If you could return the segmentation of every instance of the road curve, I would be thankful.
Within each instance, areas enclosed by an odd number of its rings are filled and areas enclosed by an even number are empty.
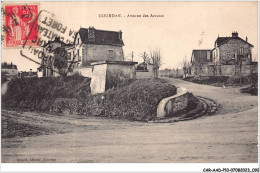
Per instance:
[[[257,117],[257,97],[239,93],[235,88],[222,88],[196,84],[176,79],[167,79],[171,84],[184,87],[196,95],[212,99],[218,103],[221,109],[214,115],[201,117],[193,120],[174,123],[157,123],[159,124],[134,122],[102,118],[89,117],[80,119],[75,116],[57,116],[27,112],[21,113],[18,116],[12,115],[16,113],[2,113],[2,117],[11,119],[14,117],[16,121],[26,122],[48,128],[54,129],[58,134],[41,135],[41,136],[6,138],[2,140],[2,162],[27,162],[23,158],[30,160],[30,158],[35,159],[29,162],[103,162],[132,162],[136,163],[141,162],[178,163],[224,163],[257,162],[257,136],[258,132]]]

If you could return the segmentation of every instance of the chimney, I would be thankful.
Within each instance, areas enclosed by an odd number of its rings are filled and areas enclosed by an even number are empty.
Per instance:
[[[236,32],[232,32],[232,37],[238,37],[238,33]]]
[[[122,40],[122,31],[120,29],[119,34],[119,39]]]
[[[30,69],[29,76],[30,78],[32,75],[32,69]]]
[[[246,35],[246,42],[248,42],[248,37]]]
[[[95,28],[93,26],[89,26],[88,35],[88,40],[92,42],[95,42]]]

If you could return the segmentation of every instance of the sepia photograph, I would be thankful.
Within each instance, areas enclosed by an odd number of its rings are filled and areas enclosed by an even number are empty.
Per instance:
[[[173,2],[136,2],[32,1],[1,1],[1,143],[1,163],[172,163],[258,163],[258,1]],[[259,166],[254,168],[234,167],[232,172],[259,172]],[[199,171],[206,172],[215,171],[205,166]],[[216,171],[231,172],[220,168]]]

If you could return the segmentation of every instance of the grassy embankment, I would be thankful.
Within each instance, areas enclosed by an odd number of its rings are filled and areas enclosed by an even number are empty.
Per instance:
[[[204,84],[222,87],[225,86],[244,86],[249,85],[248,87],[241,89],[241,92],[249,93],[253,95],[258,95],[258,78],[257,74],[253,74],[250,76],[245,76],[241,77],[241,84],[240,81],[240,77],[236,76],[230,76],[232,77],[224,76],[217,76],[207,77],[203,76],[199,77],[188,77],[184,79],[182,80],[184,80],[200,84]]]
[[[90,95],[90,79],[79,76],[75,76],[71,77],[45,78],[37,78],[15,79],[10,82],[7,93],[2,98],[2,107],[5,109],[24,109],[38,111],[48,112],[60,115],[65,114],[83,114],[87,116],[101,116],[132,120],[145,121],[153,119],[156,117],[156,112],[158,104],[163,98],[171,96],[176,93],[176,88],[160,79],[143,79],[122,81],[117,88],[110,89],[102,94]]]

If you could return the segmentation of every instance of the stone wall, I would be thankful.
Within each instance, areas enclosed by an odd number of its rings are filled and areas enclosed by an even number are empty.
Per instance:
[[[188,93],[186,88],[180,88],[182,87],[178,88],[177,89],[177,94],[173,96],[166,98],[162,100],[161,101],[158,106],[157,111],[157,117],[160,118],[166,117],[169,116],[176,116],[179,112],[183,111],[187,108],[189,100],[189,93]]]
[[[93,70],[93,66],[89,66],[85,67],[81,67],[75,68],[73,69],[73,73],[79,72],[78,73],[80,74],[84,77],[92,78]]]
[[[113,87],[116,87],[120,80],[125,79],[130,79],[135,78],[136,74],[136,71],[134,66],[132,65],[123,64],[119,64],[115,63],[116,64],[108,64],[107,68],[106,77],[106,86],[105,88],[106,90]]]
[[[191,75],[194,76],[214,76],[214,72],[216,76],[232,76],[239,75],[240,73],[240,67],[237,65],[215,65],[217,66],[209,65],[211,66],[204,65],[200,71],[197,67],[197,69],[193,66],[191,69]],[[251,70],[253,74],[258,72],[258,69],[257,65],[242,65],[241,70],[241,75],[246,76],[251,74]]]
[[[94,65],[93,70],[91,82],[91,94],[103,93],[104,92],[108,89],[113,87],[117,85],[119,81],[119,80],[126,79],[130,79],[135,78],[136,73],[134,65],[138,63],[136,62],[116,61],[98,61],[100,62],[95,62],[90,65]]]
[[[139,70],[136,71],[136,78],[153,78],[154,77],[153,70],[153,65],[149,65],[148,63],[147,67],[147,71],[143,71]]]
[[[202,65],[201,68],[193,66],[191,68],[191,75],[194,76],[198,75],[203,76],[213,76],[214,74],[214,70],[213,66],[208,65],[204,64],[206,65]]]
[[[153,78],[154,76],[152,75],[154,74],[149,71],[136,71],[136,78]]]
[[[89,65],[89,62],[98,61],[112,60],[115,61],[123,61],[123,50],[122,46],[104,45],[87,44],[82,46],[83,60],[83,65]],[[111,55],[109,52],[110,50],[114,52]]]
[[[219,76],[232,76],[239,75],[240,73],[240,67],[237,65],[223,65],[221,66],[216,66],[216,71],[217,71],[216,75]],[[241,70],[241,74],[242,76],[246,76],[251,74],[251,72],[253,73],[257,73],[258,70],[257,65],[242,65]]]
[[[223,64],[231,64],[229,65],[235,64],[235,55],[236,53],[238,57],[240,53],[240,51],[241,47],[242,48],[244,49],[244,53],[242,53],[246,56],[243,59],[244,63],[248,65],[250,64],[251,56],[251,48],[248,43],[245,42],[239,39],[232,39],[228,41],[224,44],[219,47],[220,51],[220,63]]]

